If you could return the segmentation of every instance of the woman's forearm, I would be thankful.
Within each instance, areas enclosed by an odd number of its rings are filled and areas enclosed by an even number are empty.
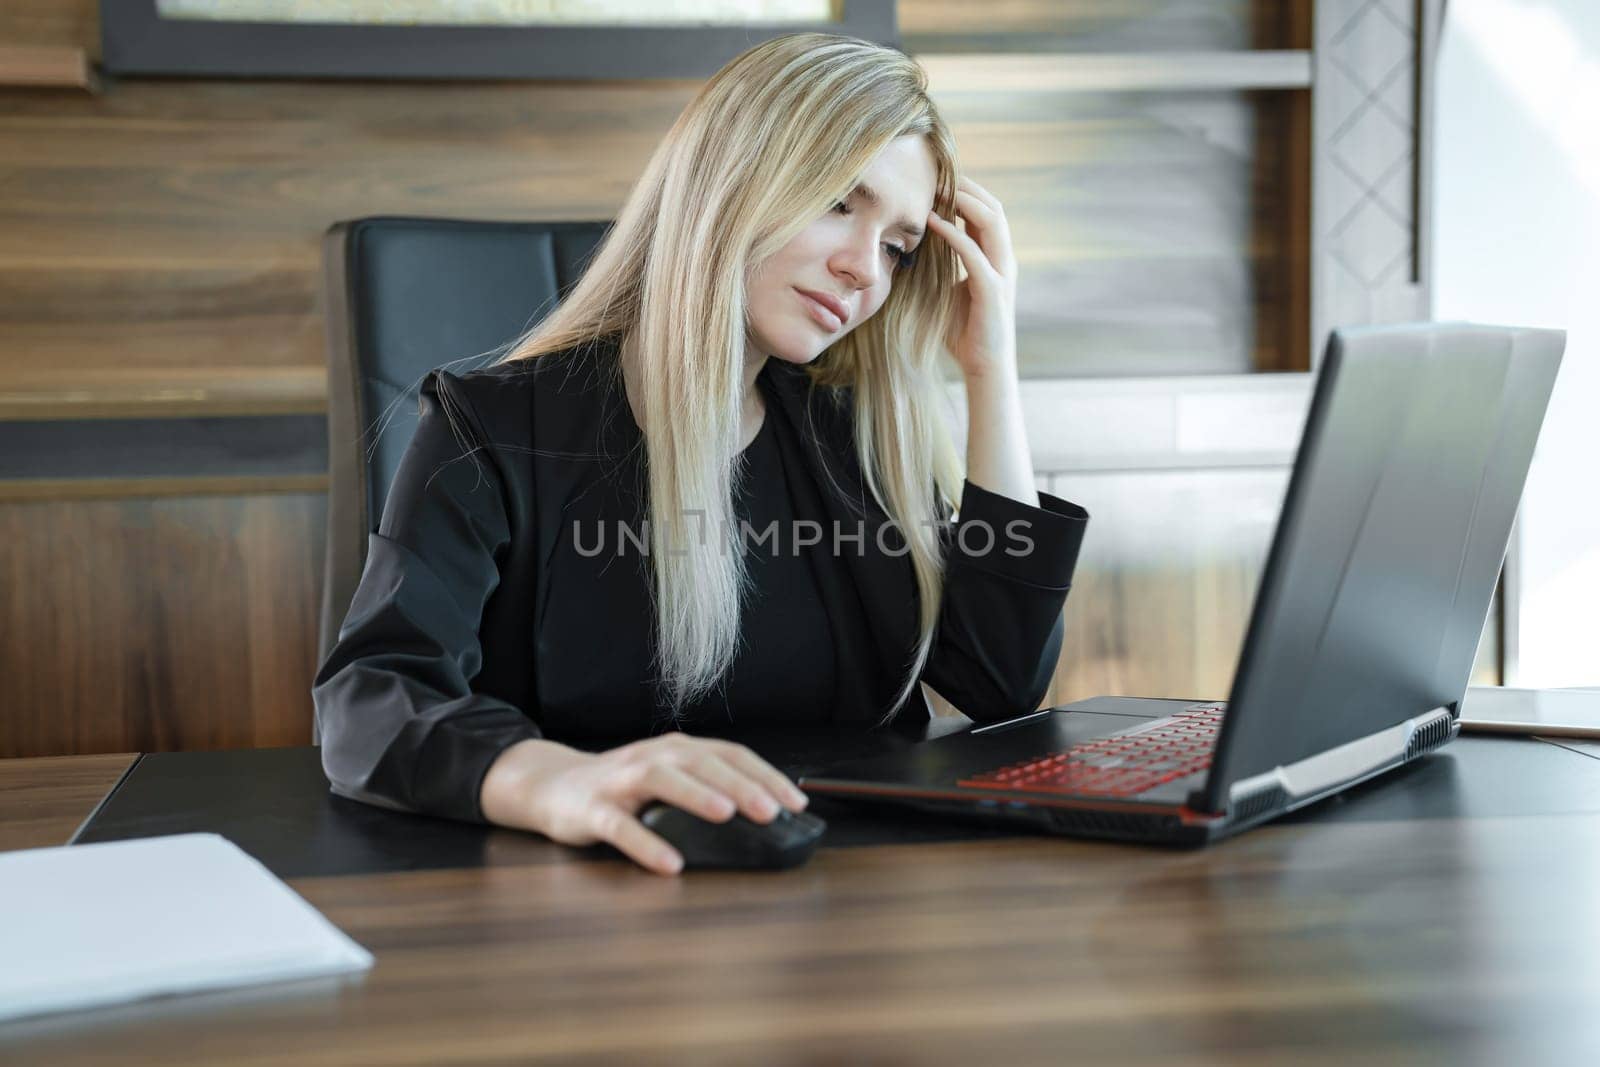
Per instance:
[[[967,411],[967,479],[981,488],[1034,507],[1039,505],[1033,467],[1022,414],[1019,382],[1015,372],[967,376],[966,381]]]

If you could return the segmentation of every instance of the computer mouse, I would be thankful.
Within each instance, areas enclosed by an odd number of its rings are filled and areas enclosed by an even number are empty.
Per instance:
[[[684,868],[787,869],[803,864],[811,857],[826,829],[826,822],[820,817],[783,808],[770,823],[761,824],[737,813],[723,823],[708,821],[673,805],[654,800],[639,813],[640,821],[679,851],[684,860]]]

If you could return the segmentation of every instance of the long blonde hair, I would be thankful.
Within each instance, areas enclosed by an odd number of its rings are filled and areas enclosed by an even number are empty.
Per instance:
[[[746,284],[754,269],[844,196],[878,153],[898,136],[925,136],[937,169],[934,209],[949,219],[958,173],[953,139],[927,93],[927,73],[900,51],[851,37],[799,32],[771,39],[735,57],[705,84],[662,140],[580,280],[561,303],[509,350],[502,363],[530,359],[619,334],[629,339],[623,368],[636,387],[647,453],[650,536],[659,686],[672,718],[719,683],[738,651],[741,600],[750,592],[731,504],[741,432],[747,329]],[[899,272],[881,311],[826,350],[806,371],[816,387],[847,387],[853,396],[854,436],[866,486],[907,543],[920,597],[919,636],[902,686],[881,721],[890,721],[914,690],[927,659],[942,593],[944,562],[938,528],[960,491],[963,470],[944,420],[941,355],[957,268],[954,252],[928,232],[915,263]]]

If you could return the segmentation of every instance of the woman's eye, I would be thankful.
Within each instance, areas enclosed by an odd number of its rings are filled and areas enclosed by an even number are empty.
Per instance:
[[[915,263],[916,251],[908,251],[892,244],[884,244],[884,248],[898,269],[907,269]],[[834,202],[833,210],[845,215],[850,214],[850,208],[843,200]]]

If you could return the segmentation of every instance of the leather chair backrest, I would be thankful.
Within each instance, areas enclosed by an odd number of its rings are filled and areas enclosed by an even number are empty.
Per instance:
[[[329,493],[325,575],[319,637],[319,663],[334,644],[364,566],[368,533],[376,530],[391,483],[418,421],[417,387],[431,370],[445,365],[458,375],[494,362],[507,344],[543,318],[571,289],[611,224],[605,221],[503,222],[401,217],[371,217],[334,224],[323,240],[328,346]]]

